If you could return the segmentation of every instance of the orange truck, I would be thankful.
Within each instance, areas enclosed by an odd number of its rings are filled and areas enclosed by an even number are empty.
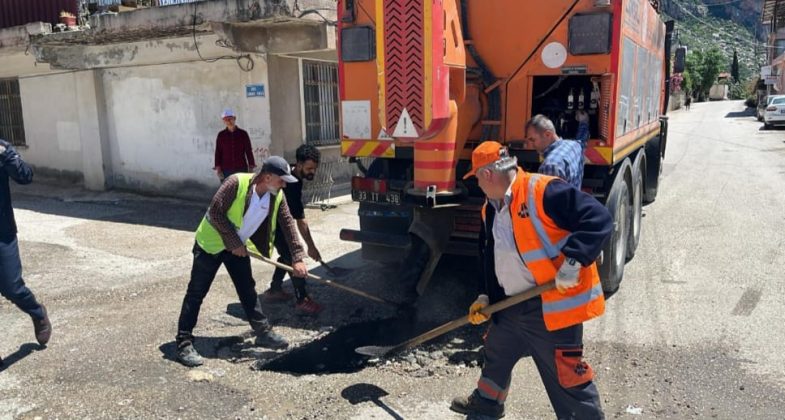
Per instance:
[[[400,275],[423,291],[443,254],[477,255],[482,193],[473,179],[463,182],[462,177],[469,169],[471,149],[486,139],[503,142],[526,170],[537,171],[541,159],[527,144],[524,130],[527,119],[539,113],[550,117],[562,138],[574,138],[577,128],[574,115],[579,109],[589,113],[590,136],[586,150],[583,189],[604,203],[615,218],[615,229],[601,256],[600,270],[604,291],[615,292],[622,280],[625,263],[633,257],[640,240],[642,204],[655,200],[666,146],[672,22],[663,23],[656,0],[339,0],[337,32],[343,156],[358,164],[363,175],[352,178],[352,198],[359,203],[360,230],[342,229],[340,239],[362,243],[363,258],[391,262],[405,260]]]

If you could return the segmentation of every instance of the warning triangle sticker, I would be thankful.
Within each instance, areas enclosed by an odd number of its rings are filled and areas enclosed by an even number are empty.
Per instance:
[[[407,109],[405,107],[399,119],[397,124],[395,130],[392,135],[395,138],[415,138],[419,136],[413,122]]]
[[[386,141],[395,140],[390,136],[389,136],[385,130],[385,129],[381,128],[379,133],[377,137],[377,140],[388,140]]]

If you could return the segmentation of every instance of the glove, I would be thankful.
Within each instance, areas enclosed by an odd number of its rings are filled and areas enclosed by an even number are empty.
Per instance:
[[[582,110],[577,110],[575,119],[580,123],[588,123],[589,121],[589,116],[587,112]]]
[[[487,295],[481,294],[477,298],[474,302],[470,307],[468,316],[470,323],[474,325],[478,325],[488,321],[489,318],[490,317],[482,313],[478,311],[480,311],[489,305],[489,299]]]
[[[573,258],[569,258],[564,261],[557,273],[555,281],[557,290],[562,294],[566,293],[569,289],[576,287],[579,283],[579,272],[582,265]]]

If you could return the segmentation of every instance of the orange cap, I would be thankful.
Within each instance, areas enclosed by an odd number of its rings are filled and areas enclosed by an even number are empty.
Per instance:
[[[485,141],[478,146],[473,150],[471,158],[472,160],[472,166],[470,170],[463,178],[463,180],[476,175],[477,170],[485,166],[493,163],[497,161],[502,157],[501,153],[503,146],[499,143],[495,141]]]

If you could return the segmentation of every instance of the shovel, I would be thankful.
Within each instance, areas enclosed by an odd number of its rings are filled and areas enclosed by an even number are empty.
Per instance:
[[[331,266],[327,263],[321,260],[319,262],[321,266],[325,268],[330,275],[337,277],[343,277],[351,273],[353,270],[341,267],[335,267]]]
[[[470,323],[467,315],[444,324],[416,337],[399,344],[391,346],[367,346],[356,348],[355,352],[362,355],[373,357],[380,357],[414,347]],[[555,288],[555,282],[551,281],[496,303],[485,308],[480,311],[483,314],[489,316],[494,313],[510,307],[529,299],[538,296],[544,292]]]
[[[339,283],[334,282],[330,280],[321,278],[309,273],[306,277],[321,284],[337,288],[356,295],[361,296],[379,303],[387,304],[399,309],[400,305],[396,303],[367,293]],[[252,252],[248,252],[248,255],[254,258],[287,271],[287,272],[291,273],[295,270],[291,267]]]

